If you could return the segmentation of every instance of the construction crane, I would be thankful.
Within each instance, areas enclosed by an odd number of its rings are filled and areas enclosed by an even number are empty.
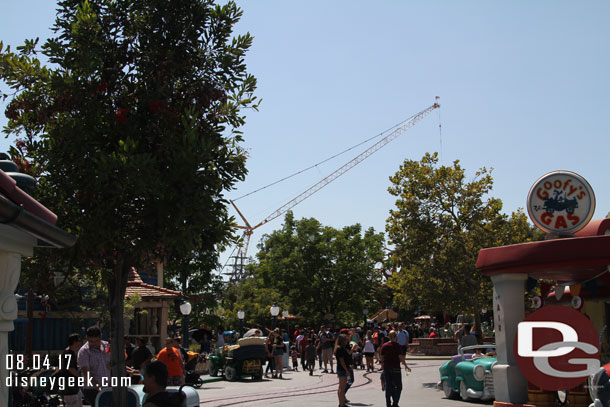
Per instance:
[[[279,217],[354,167],[379,150],[386,145],[400,136],[424,118],[434,110],[440,107],[440,103],[436,102],[434,104],[414,115],[386,136],[354,158],[306,190],[276,210],[255,226],[251,226],[250,224],[232,200],[229,200],[243,221],[245,225],[236,225],[237,228],[244,230],[242,237],[243,243],[239,249],[236,257],[233,273],[229,273],[232,281],[238,281],[244,277],[243,261],[246,257],[250,239],[254,231],[261,226]],[[440,97],[436,97],[437,102]]]

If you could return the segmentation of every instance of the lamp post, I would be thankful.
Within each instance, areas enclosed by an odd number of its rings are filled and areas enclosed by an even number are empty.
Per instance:
[[[288,318],[289,312],[287,309],[284,309],[282,313],[283,316],[286,322],[286,331],[289,338],[290,340],[289,326],[289,322]]]
[[[367,322],[368,308],[363,308],[364,320],[364,327],[366,333],[367,326]]]
[[[189,329],[189,315],[191,312],[192,308],[191,304],[187,301],[183,301],[180,305],[180,311],[183,317],[182,318],[183,342],[183,347],[188,351]]]
[[[243,309],[239,309],[237,313],[237,316],[240,322],[240,329],[239,327],[240,336],[242,335],[243,331],[243,324],[245,316],[245,313]]]
[[[271,316],[273,317],[273,328],[274,330],[277,326],[277,317],[279,313],[279,309],[280,310],[277,304],[274,304],[270,309]]]

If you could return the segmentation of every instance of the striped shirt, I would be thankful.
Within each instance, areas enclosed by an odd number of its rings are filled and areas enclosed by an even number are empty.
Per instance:
[[[90,348],[88,341],[82,346],[78,352],[77,361],[79,366],[87,369],[89,373],[93,378],[94,382],[101,386],[103,377],[110,378],[109,363],[110,365],[111,356],[109,347],[109,343],[101,340],[100,349]],[[85,386],[85,388],[92,388],[89,386]]]

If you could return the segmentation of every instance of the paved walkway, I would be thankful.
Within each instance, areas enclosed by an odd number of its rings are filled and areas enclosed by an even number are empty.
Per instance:
[[[276,406],[295,407],[300,406],[325,407],[338,406],[337,389],[338,378],[333,374],[323,374],[318,370],[311,376],[304,372],[285,372],[283,380],[275,379],[265,379],[261,382],[254,382],[248,379],[236,382],[219,381],[205,384],[198,392],[200,397],[200,405],[206,407],[237,406]],[[403,377],[403,390],[400,406],[405,407],[448,407],[491,406],[492,402],[466,402],[446,399],[442,391],[436,389],[436,384],[439,380],[438,368],[445,361],[420,358],[414,358],[407,361],[413,372],[408,376]],[[372,406],[385,407],[385,398],[380,386],[380,372],[368,373],[362,370],[356,370],[355,383],[347,394],[351,406],[367,407]]]

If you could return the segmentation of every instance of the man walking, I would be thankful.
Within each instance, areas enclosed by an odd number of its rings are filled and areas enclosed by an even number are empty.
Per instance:
[[[397,332],[392,330],[388,335],[389,341],[384,344],[380,350],[380,354],[385,384],[386,407],[398,407],[398,404],[402,389],[402,379],[400,366],[401,362],[410,373],[411,369],[407,365],[401,347],[397,341]]]
[[[405,356],[407,352],[407,348],[409,341],[409,336],[408,331],[404,329],[403,323],[402,322],[398,324],[398,327],[397,340],[402,349],[402,355]]]
[[[96,396],[102,387],[107,386],[108,379],[110,378],[110,348],[108,342],[101,340],[101,331],[98,326],[93,326],[87,329],[86,336],[87,342],[79,349],[77,357],[77,364],[80,366],[82,374],[85,379],[85,383],[92,383],[93,386],[85,386],[83,389],[84,398],[89,404],[94,405]]]

